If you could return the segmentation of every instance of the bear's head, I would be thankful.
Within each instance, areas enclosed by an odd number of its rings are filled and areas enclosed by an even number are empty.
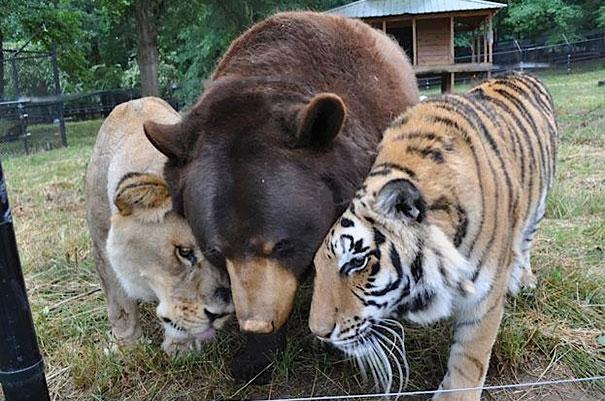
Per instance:
[[[165,170],[175,208],[186,217],[203,252],[212,263],[228,269],[238,319],[242,330],[263,333],[269,333],[281,327],[290,313],[298,284],[312,264],[314,254],[327,230],[345,207],[363,173],[357,166],[360,153],[339,135],[349,124],[344,99],[333,93],[315,93],[295,82],[279,78],[235,78],[225,77],[211,83],[200,100],[177,125],[162,125],[151,122],[145,123],[145,132],[152,144],[169,158]],[[361,163],[367,167],[370,162]]]

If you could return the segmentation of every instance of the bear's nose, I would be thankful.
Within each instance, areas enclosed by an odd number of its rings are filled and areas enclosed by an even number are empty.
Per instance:
[[[217,319],[228,315],[228,313],[213,313],[209,311],[209,310],[205,308],[204,311],[210,322],[211,323]]]

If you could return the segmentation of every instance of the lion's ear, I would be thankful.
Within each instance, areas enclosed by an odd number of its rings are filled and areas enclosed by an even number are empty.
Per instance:
[[[172,203],[168,186],[165,180],[160,176],[154,174],[133,172],[124,175],[118,184],[114,199],[114,203],[121,216],[127,216],[131,215],[145,222],[157,222],[161,221],[166,213],[172,209]]]

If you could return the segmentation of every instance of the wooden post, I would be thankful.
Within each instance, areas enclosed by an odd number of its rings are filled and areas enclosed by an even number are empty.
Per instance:
[[[491,13],[488,18],[488,33],[489,37],[488,38],[489,54],[489,58],[488,58],[490,63],[493,63],[493,46],[494,38],[492,20],[493,16]]]
[[[454,64],[455,62],[455,50],[454,45],[455,47],[454,40],[454,18],[452,15],[450,18],[450,36],[451,34],[450,43],[450,47],[451,47],[450,51],[450,55],[451,61],[450,59],[450,64]]]
[[[454,73],[452,73],[446,72],[441,74],[441,92],[444,93],[452,92],[454,84]]]
[[[412,35],[413,49],[412,54],[413,52],[413,65],[417,65],[417,51],[416,36],[416,19],[412,17]]]
[[[386,35],[386,22],[384,19],[382,22],[382,30]]]
[[[484,54],[484,62],[487,63],[488,61],[488,55],[487,36],[487,18],[485,18],[483,24],[483,30]]]

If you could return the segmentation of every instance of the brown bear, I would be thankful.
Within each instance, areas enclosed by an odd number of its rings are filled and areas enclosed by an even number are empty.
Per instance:
[[[291,311],[297,287],[312,265],[313,256],[330,226],[344,209],[365,177],[375,157],[375,150],[383,131],[392,119],[417,101],[418,93],[414,73],[406,56],[396,42],[362,22],[331,15],[309,12],[290,12],[277,14],[255,25],[234,41],[220,62],[200,99],[177,125],[163,125],[150,122],[145,124],[146,134],[153,145],[168,157],[164,172],[171,189],[174,205],[188,220],[199,244],[210,261],[226,268],[229,273],[237,316],[241,330],[254,333],[274,333],[284,325]],[[266,364],[258,337],[251,340],[251,359],[236,361],[234,372],[237,378],[244,379],[257,373]]]

